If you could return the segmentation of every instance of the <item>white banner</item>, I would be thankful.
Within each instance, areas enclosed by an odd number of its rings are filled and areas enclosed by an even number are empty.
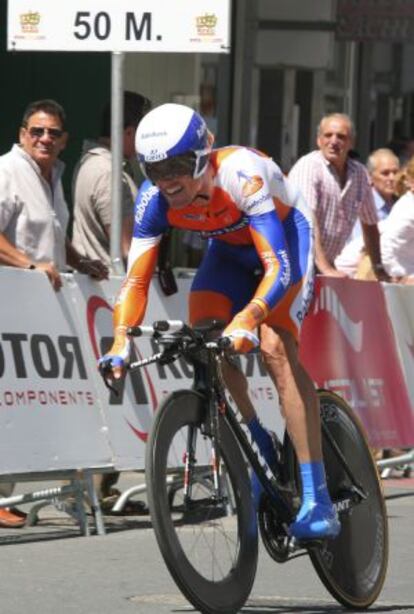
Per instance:
[[[119,470],[144,469],[145,445],[155,412],[165,395],[174,390],[192,386],[192,368],[183,360],[164,366],[153,364],[129,374],[117,397],[108,391],[98,373],[95,359],[108,349],[112,341],[112,309],[122,280],[115,277],[99,283],[79,274],[65,275],[63,288],[55,294],[44,273],[0,267],[0,285],[2,289],[0,316],[0,448],[2,452],[0,475],[23,474],[89,468],[96,469],[114,467]],[[413,398],[414,365],[413,350],[414,328],[414,288],[384,285],[387,303],[396,341],[400,348],[401,363],[407,385]],[[257,354],[240,357],[240,365],[248,380],[250,396],[261,418],[268,427],[282,434],[283,421],[278,410],[277,394]],[[187,300],[191,279],[178,277],[179,293],[169,297],[163,295],[156,279],[151,286],[145,324],[160,319],[187,319]],[[146,357],[160,349],[151,345],[150,339],[135,340],[135,357]]]
[[[174,52],[210,52],[217,53],[229,51],[230,15],[230,0],[140,0],[72,0],[64,2],[56,0],[8,0],[8,50],[69,51]]]
[[[45,274],[0,267],[1,302],[0,317],[0,446],[1,452],[0,474],[38,472],[112,465],[112,453],[108,439],[108,433],[96,394],[96,367],[84,354],[77,318],[72,308],[71,292],[74,282],[69,277],[60,292],[54,293]]]
[[[411,400],[411,409],[414,414],[414,286],[404,286],[385,284],[384,290],[387,308],[389,314],[395,337],[397,349],[400,355],[400,360],[402,368],[404,372],[407,389]]]
[[[119,470],[144,469],[145,445],[155,412],[165,395],[178,388],[189,388],[192,384],[192,368],[182,360],[164,367],[153,364],[129,374],[117,397],[106,388],[97,370],[96,358],[106,351],[112,342],[112,309],[122,280],[116,277],[97,284],[84,275],[65,275],[63,288],[57,293],[53,291],[46,277],[40,273],[0,267],[0,285],[8,291],[2,293],[0,316],[0,448],[4,453],[4,459],[0,465],[0,474],[39,472],[83,468],[114,467]],[[257,356],[241,357],[241,367],[247,376],[252,399],[265,422],[279,433],[283,433],[283,422],[278,411],[277,395]],[[146,323],[161,319],[187,319],[187,293],[192,280],[178,279],[179,293],[166,298],[160,290],[157,280],[151,285]],[[152,355],[159,347],[152,347],[149,339],[135,340],[135,354],[136,358]]]

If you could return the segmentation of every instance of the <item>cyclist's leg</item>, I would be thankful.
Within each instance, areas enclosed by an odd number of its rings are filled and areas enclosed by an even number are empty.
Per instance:
[[[210,246],[196,275],[191,289],[189,305],[190,315],[190,322],[194,325],[204,324],[212,320],[218,320],[223,322],[223,327],[248,303],[254,293],[258,282],[255,270],[260,264],[255,248],[228,245],[220,241],[213,241]],[[247,379],[235,363],[230,360],[225,360],[222,365],[225,382],[241,414],[251,433],[253,439],[259,447],[268,464],[272,466],[275,461],[275,453],[272,440],[267,430],[263,427],[258,419],[253,405],[249,397]]]
[[[295,521],[290,529],[293,536],[303,539],[336,536],[341,528],[328,493],[322,457],[320,420],[318,399],[311,379],[299,361],[297,338],[299,323],[294,321],[291,315],[291,305],[297,306],[302,287],[300,283],[293,287],[261,327],[261,350],[269,373],[278,391],[281,409],[286,421],[286,425],[298,458],[302,482],[302,505]]]

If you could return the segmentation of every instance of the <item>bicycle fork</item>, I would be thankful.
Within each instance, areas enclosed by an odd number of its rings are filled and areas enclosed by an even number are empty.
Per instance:
[[[184,502],[189,505],[193,502],[192,496],[194,483],[208,481],[208,489],[211,493],[210,499],[211,503],[223,503],[227,506],[228,502],[228,498],[225,494],[225,478],[222,474],[220,459],[220,455],[215,434],[209,434],[209,440],[211,445],[209,453],[210,457],[207,462],[203,471],[198,471],[199,466],[196,452],[197,448],[197,438],[200,436],[198,427],[188,427],[186,447],[184,455],[184,475],[183,486]]]

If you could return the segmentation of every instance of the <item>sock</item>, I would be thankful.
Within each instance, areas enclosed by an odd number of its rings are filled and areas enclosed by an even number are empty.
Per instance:
[[[300,520],[308,511],[311,508],[316,504],[331,506],[332,504],[329,493],[327,488],[325,472],[323,462],[318,462],[300,463],[300,471],[302,483],[302,505],[296,520]]]
[[[276,463],[276,454],[271,436],[267,430],[262,425],[257,417],[256,417],[246,424],[249,430],[253,440],[257,445],[267,464],[272,468]]]

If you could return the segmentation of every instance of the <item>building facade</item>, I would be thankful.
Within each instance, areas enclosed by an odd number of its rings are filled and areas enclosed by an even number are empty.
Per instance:
[[[371,150],[397,140],[414,139],[414,0],[234,0],[231,4],[231,48],[228,54],[198,54],[132,53],[125,56],[124,87],[144,93],[156,104],[174,101],[191,105],[203,114],[216,137],[216,144],[238,143],[257,147],[272,155],[286,172],[297,158],[315,147],[316,128],[322,115],[328,112],[347,112],[355,122],[357,134],[356,149],[363,161]],[[0,100],[4,128],[0,133],[0,153],[4,153],[15,139],[22,111],[29,100],[42,97],[56,97],[68,111],[68,125],[71,136],[66,154],[69,169],[65,184],[70,185],[70,170],[79,153],[82,139],[97,134],[99,109],[110,96],[110,54],[55,53],[10,53],[5,51],[5,35],[3,31],[0,52],[0,67],[7,95]],[[5,3],[0,4],[0,19],[5,23]]]

